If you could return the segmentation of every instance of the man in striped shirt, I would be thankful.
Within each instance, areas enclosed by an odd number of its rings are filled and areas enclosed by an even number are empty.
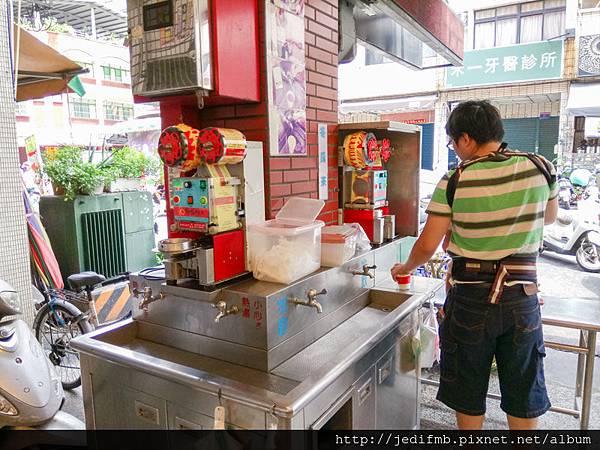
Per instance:
[[[486,406],[486,398],[492,361],[496,359],[502,397],[501,408],[506,412],[510,429],[534,429],[537,425],[537,418],[550,408],[544,380],[543,367],[544,348],[534,261],[543,239],[543,226],[555,220],[558,208],[555,172],[551,164],[541,157],[516,155],[504,152],[504,131],[498,110],[487,101],[470,101],[459,104],[452,112],[446,125],[446,131],[457,154],[462,161],[457,174],[453,170],[443,177],[437,186],[427,210],[427,222],[407,261],[392,268],[392,277],[408,273],[429,260],[446,235],[447,250],[452,257],[452,285],[444,305],[445,319],[440,328],[441,348],[439,400],[456,411],[459,429],[480,429],[483,424]]]

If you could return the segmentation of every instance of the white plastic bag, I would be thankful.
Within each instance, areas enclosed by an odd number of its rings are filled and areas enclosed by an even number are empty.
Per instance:
[[[420,362],[421,368],[431,368],[436,361],[439,361],[439,334],[437,318],[436,319],[437,310],[431,301],[429,308],[427,308],[423,313],[420,326]]]
[[[349,223],[348,225],[356,229],[356,251],[366,251],[371,249],[370,240],[361,225],[357,223]]]

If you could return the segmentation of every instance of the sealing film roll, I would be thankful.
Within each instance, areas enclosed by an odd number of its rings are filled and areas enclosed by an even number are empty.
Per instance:
[[[201,130],[198,138],[198,145],[200,149],[201,158],[204,163],[210,165],[217,164],[219,165],[240,163],[246,157],[246,138],[240,131],[232,129],[222,128],[212,128],[206,128]]]

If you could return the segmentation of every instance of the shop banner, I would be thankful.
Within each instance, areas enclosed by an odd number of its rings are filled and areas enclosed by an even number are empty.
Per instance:
[[[446,69],[446,88],[458,87],[548,79],[556,79],[562,77],[563,55],[563,40],[548,41],[469,51],[465,52],[464,63],[463,67],[451,67]]]

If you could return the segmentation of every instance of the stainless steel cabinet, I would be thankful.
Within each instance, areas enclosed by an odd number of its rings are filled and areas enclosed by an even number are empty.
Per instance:
[[[126,387],[123,387],[122,393],[125,400],[125,408],[118,410],[114,410],[115,414],[120,414],[127,429],[167,429],[166,416],[166,400]]]
[[[415,429],[418,425],[418,413],[417,406],[418,402],[419,376],[418,369],[412,349],[412,341],[417,328],[416,320],[414,315],[406,320],[413,320],[413,325],[400,336],[396,343],[376,364],[376,379],[377,383],[376,390],[377,395],[376,422],[376,429]]]
[[[375,429],[375,417],[374,413],[376,405],[376,399],[375,366],[373,366],[363,374],[354,385],[352,403],[352,429],[359,430]]]

